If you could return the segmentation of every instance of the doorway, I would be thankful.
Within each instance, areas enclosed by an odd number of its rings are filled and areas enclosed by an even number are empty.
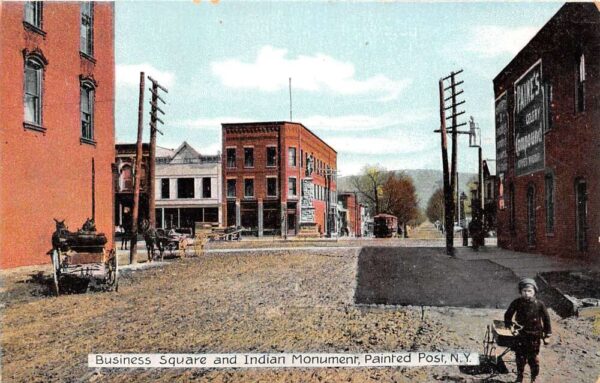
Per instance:
[[[287,217],[287,232],[288,236],[292,236],[296,235],[296,212],[289,212],[288,210]]]

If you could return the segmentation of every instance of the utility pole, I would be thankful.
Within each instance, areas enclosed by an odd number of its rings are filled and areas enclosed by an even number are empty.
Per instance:
[[[465,101],[457,101],[457,97],[464,92],[457,89],[464,81],[456,81],[456,77],[464,71],[462,69],[456,72],[453,72],[448,76],[439,80],[440,114],[440,129],[434,131],[441,133],[441,142],[443,169],[444,193],[444,199],[445,203],[444,216],[446,235],[446,251],[449,256],[454,256],[454,226],[455,204],[454,196],[457,185],[457,134],[466,132],[459,132],[458,128],[467,124],[457,122],[457,117],[465,113],[464,111],[457,112],[457,107],[465,103]],[[452,155],[450,169],[448,166],[447,132],[452,133]],[[451,119],[451,127],[446,127],[446,121]],[[450,85],[445,88],[445,82],[450,80]],[[446,116],[446,110],[451,110],[450,116]],[[450,95],[446,96],[446,91],[450,91]]]
[[[132,226],[129,263],[133,265],[136,261],[138,226],[139,206],[139,197],[141,177],[142,153],[143,148],[142,144],[143,132],[143,102],[144,96],[145,76],[144,72],[140,72],[139,108],[138,109],[138,126],[136,148],[136,155],[134,175],[134,197],[132,213]]]
[[[149,173],[147,178],[148,186],[149,214],[149,226],[155,229],[156,225],[155,198],[155,172],[156,132],[158,132],[162,135],[163,133],[157,129],[157,122],[164,123],[157,115],[157,111],[164,115],[165,113],[158,105],[159,99],[163,104],[167,104],[160,96],[158,93],[159,89],[168,94],[168,90],[162,86],[155,80],[148,75],[148,79],[152,82],[152,86],[150,89],[152,96],[150,103],[151,107],[150,116],[150,137],[149,160]]]

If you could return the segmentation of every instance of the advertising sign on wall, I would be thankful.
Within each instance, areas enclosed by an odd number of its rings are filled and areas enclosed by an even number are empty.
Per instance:
[[[504,184],[505,174],[508,168],[507,146],[508,134],[508,104],[507,106],[508,97],[506,92],[504,92],[496,99],[495,106],[496,150],[496,171],[498,183],[497,187],[498,203],[498,207],[500,210],[504,209]]]
[[[514,83],[515,95],[514,117],[515,133],[514,137],[515,147],[515,172],[516,176],[532,173],[544,169],[544,126],[545,116],[544,93],[542,83],[542,69],[540,60],[533,66],[519,79]]]

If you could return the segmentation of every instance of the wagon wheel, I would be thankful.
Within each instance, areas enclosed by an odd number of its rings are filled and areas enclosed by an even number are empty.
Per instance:
[[[119,273],[118,262],[118,258],[114,249],[109,252],[110,256],[107,262],[107,272],[106,283],[113,287],[114,291],[118,291],[118,281]]]
[[[484,337],[483,342],[483,353],[485,357],[491,358],[495,352],[495,346],[493,337],[490,324],[489,326],[488,324]]]
[[[52,252],[52,256],[53,276],[53,282],[56,295],[57,296],[59,296],[59,287],[60,265],[60,250],[56,249],[55,248]]]

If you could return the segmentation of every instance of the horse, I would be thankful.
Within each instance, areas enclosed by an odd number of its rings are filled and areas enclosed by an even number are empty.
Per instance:
[[[151,262],[154,258],[154,251],[155,245],[159,252],[161,261],[163,260],[164,249],[163,244],[164,241],[162,239],[158,234],[156,229],[150,226],[148,219],[143,219],[140,229],[141,228],[146,245],[148,257],[148,262]]]

